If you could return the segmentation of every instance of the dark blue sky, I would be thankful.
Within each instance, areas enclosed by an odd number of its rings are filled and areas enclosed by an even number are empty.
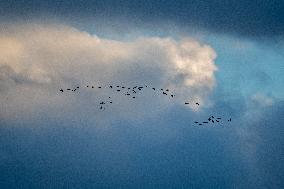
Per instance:
[[[225,1],[213,0],[181,0],[177,1],[173,0],[160,0],[156,1],[148,0],[117,0],[93,1],[89,0],[83,1],[61,1],[63,0],[56,1],[48,0],[12,1],[0,1],[1,17],[5,19],[35,19],[39,17],[49,17],[63,18],[80,21],[82,19],[103,19],[126,20],[131,23],[139,25],[143,25],[153,23],[165,23],[172,22],[176,24],[180,27],[187,27],[185,28],[195,27],[212,31],[219,33],[230,33],[238,35],[253,37],[269,37],[274,36],[276,37],[283,36],[284,26],[284,2],[277,0],[265,0],[239,1],[229,0]]]
[[[284,136],[284,38],[284,1],[269,0],[249,1],[185,0],[133,1],[128,0],[82,1],[35,1],[11,1],[0,1],[0,188],[129,188],[208,188],[277,189],[284,188]],[[110,85],[108,84],[131,86],[148,84],[160,88],[167,87],[176,92],[176,98],[172,101],[151,92],[146,92],[134,99],[128,100],[109,91],[108,86],[106,91],[83,89],[73,94],[59,92],[60,88],[90,85]],[[205,120],[212,115],[223,117],[223,123],[215,126],[195,126],[194,121]],[[104,111],[99,111],[97,101],[112,95],[114,103]],[[200,107],[193,106],[185,107],[183,101],[200,102]],[[233,122],[226,122],[231,117]]]

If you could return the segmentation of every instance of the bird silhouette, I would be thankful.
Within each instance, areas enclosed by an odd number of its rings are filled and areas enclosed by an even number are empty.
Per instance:
[[[186,105],[190,103],[186,102],[185,102]]]
[[[199,106],[199,103],[195,103],[195,104]]]
[[[61,92],[64,92],[63,89],[60,89]]]

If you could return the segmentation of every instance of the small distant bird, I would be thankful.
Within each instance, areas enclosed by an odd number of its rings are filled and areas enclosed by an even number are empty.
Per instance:
[[[121,90],[116,90],[119,92]]]
[[[100,88],[101,88],[101,86],[97,87]]]
[[[112,97],[107,97],[110,98]]]
[[[187,102],[185,102],[185,104],[190,104]]]
[[[231,122],[231,118],[227,121]]]
[[[135,98],[135,96],[131,97],[134,98]]]
[[[121,88],[126,88],[124,86]]]
[[[197,105],[199,105],[199,103],[194,103]]]
[[[205,123],[209,123],[207,122],[202,122]]]
[[[197,121],[193,123],[199,123]]]
[[[94,88],[94,86],[91,87]]]
[[[112,86],[108,86],[111,88],[112,88]]]
[[[79,86],[77,86],[77,89],[79,89]]]
[[[63,92],[63,89],[60,89],[61,92]]]
[[[167,95],[167,93],[163,92],[163,94]]]
[[[68,88],[67,90],[72,90]]]
[[[200,122],[199,125],[202,125]]]
[[[222,118],[218,118],[216,119],[220,119]]]
[[[86,87],[88,88],[90,86],[87,85]]]
[[[118,87],[120,86],[115,86]]]
[[[162,91],[164,90],[162,89],[161,89]]]
[[[154,90],[155,90],[155,88],[151,88]]]
[[[174,96],[175,95],[171,95],[172,99]]]
[[[125,95],[129,96],[131,94],[128,93]]]
[[[216,122],[219,122],[217,119]]]
[[[112,103],[112,101],[109,102]]]
[[[129,91],[131,88],[128,88]]]
[[[166,89],[166,91],[169,91],[169,89]]]

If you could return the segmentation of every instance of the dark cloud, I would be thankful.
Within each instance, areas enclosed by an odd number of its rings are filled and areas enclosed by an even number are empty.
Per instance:
[[[128,23],[145,26],[158,23],[173,23],[182,28],[199,28],[220,33],[229,33],[252,37],[268,37],[283,36],[284,26],[284,12],[283,14],[284,5],[283,1],[271,0],[272,1],[261,0],[243,1],[245,0],[238,1],[230,0],[226,1],[212,0],[182,0],[178,1],[172,0],[163,0],[155,1],[151,0],[129,1],[131,0],[121,1],[108,0],[102,1],[52,1],[34,0],[30,1],[0,1],[0,10],[1,14],[4,19],[19,18],[26,19],[32,17],[37,17],[40,15],[48,15],[52,17],[70,19],[75,22],[79,22],[86,18],[98,19],[105,23],[112,19],[117,20],[124,20]]]

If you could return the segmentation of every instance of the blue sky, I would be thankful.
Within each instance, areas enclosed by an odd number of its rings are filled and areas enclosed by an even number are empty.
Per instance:
[[[266,188],[284,188],[284,170],[283,163],[284,125],[284,87],[284,41],[283,36],[284,26],[283,3],[279,1],[203,1],[111,1],[42,1],[12,1],[0,2],[0,177],[0,188]],[[134,100],[118,95],[109,89],[109,84],[131,86],[147,84],[159,88],[170,88],[176,95],[173,100],[147,90]],[[196,126],[193,122],[206,120],[211,115],[223,117],[222,124],[212,126]],[[113,104],[107,105],[105,111],[100,111],[98,102],[112,96]],[[80,86],[80,91],[76,93],[60,93],[59,89]],[[86,89],[85,85],[103,86],[103,90],[95,89]],[[185,100],[192,103],[188,106],[184,105]],[[200,102],[200,106],[194,105],[196,101]],[[226,122],[230,117],[233,122]]]

